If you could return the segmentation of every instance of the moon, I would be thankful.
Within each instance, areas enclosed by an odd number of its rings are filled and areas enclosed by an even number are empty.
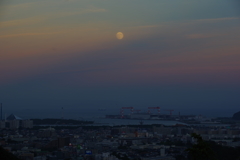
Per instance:
[[[116,35],[117,39],[121,40],[121,38],[122,40],[124,36],[122,32],[118,32]]]

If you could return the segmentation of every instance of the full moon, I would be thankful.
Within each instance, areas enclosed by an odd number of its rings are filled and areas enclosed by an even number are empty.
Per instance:
[[[122,32],[118,32],[116,35],[117,39],[123,39],[124,36]]]

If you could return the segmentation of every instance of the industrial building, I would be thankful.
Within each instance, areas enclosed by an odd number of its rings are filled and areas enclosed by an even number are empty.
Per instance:
[[[8,128],[12,129],[25,128],[33,128],[33,121],[31,120],[26,119],[26,120],[19,117],[13,114],[9,115],[5,120],[1,120],[0,123],[0,127],[1,129]]]

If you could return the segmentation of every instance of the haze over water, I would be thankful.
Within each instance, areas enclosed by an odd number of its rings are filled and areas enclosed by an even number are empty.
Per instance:
[[[63,111],[60,107],[55,109],[21,109],[13,111],[9,110],[6,110],[3,115],[4,116],[6,112],[6,116],[10,115],[11,113],[15,114],[20,117],[25,119],[36,118],[56,118],[73,119],[85,120],[101,118],[105,118],[105,115],[120,115],[120,110],[115,109],[111,109],[103,111],[101,111],[93,109],[70,109],[64,108]],[[232,117],[232,115],[237,111],[233,110],[227,110],[229,111],[221,110],[210,109],[208,110],[194,110],[196,111],[182,110],[180,113],[182,115],[201,115],[209,118],[224,117]],[[159,113],[162,114],[169,115],[169,111],[163,111]],[[175,115],[179,115],[179,113],[180,112],[175,111],[171,114]],[[131,113],[127,111],[125,111],[125,115],[130,115]],[[156,112],[151,113],[157,115],[158,113]],[[145,114],[147,112],[147,108],[146,110]]]

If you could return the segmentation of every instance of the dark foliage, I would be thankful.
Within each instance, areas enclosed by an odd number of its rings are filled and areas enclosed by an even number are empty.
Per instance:
[[[206,141],[202,140],[201,136],[194,133],[191,136],[197,140],[197,144],[191,145],[193,146],[187,149],[188,155],[188,159],[191,160],[240,160],[240,147],[235,148],[231,147],[225,146],[220,145],[212,141]]]
[[[231,147],[223,146],[219,145],[214,142],[210,141],[212,142],[209,142],[210,145],[212,149],[215,153],[217,159],[220,160],[240,160],[240,147],[235,148]]]
[[[20,160],[18,158],[4,149],[0,146],[0,159],[3,160]]]
[[[195,133],[191,133],[193,134],[191,136],[197,140],[197,143],[193,145],[191,145],[193,146],[187,149],[189,159],[192,160],[216,160],[215,155],[213,151],[210,146],[210,144],[203,140],[201,136]]]

